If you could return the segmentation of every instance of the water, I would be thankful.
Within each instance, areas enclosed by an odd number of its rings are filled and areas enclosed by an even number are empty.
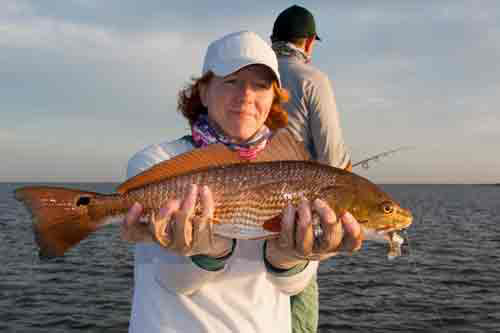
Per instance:
[[[383,187],[415,214],[414,224],[408,232],[409,245],[404,248],[405,256],[391,261],[387,260],[385,245],[366,242],[361,251],[353,256],[334,257],[320,266],[319,278],[320,290],[320,332],[500,332],[500,186],[448,185],[388,185]],[[126,332],[129,318],[133,275],[131,248],[119,239],[116,226],[110,226],[86,240],[64,257],[48,261],[39,261],[28,214],[12,197],[12,191],[21,184],[0,184],[0,332]],[[102,192],[111,192],[116,184],[63,184],[67,186]]]

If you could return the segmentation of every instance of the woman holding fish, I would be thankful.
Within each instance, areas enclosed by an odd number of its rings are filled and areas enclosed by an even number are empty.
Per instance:
[[[333,210],[322,200],[290,200],[279,216],[270,216],[269,224],[279,225],[281,231],[277,238],[268,238],[243,227],[229,226],[214,233],[213,228],[219,217],[214,216],[216,198],[221,195],[214,186],[198,186],[195,180],[192,184],[178,184],[182,196],[168,199],[156,215],[152,214],[147,222],[139,220],[144,213],[143,206],[137,203],[132,206],[122,225],[122,238],[135,243],[135,282],[132,311],[129,332],[291,332],[290,297],[304,289],[317,271],[318,261],[329,257],[340,251],[356,251],[361,245],[361,228],[349,212],[345,212],[338,220]],[[302,160],[305,156],[285,132],[277,130],[287,125],[287,116],[281,105],[287,98],[286,91],[282,89],[275,54],[261,38],[252,32],[237,32],[210,43],[205,58],[201,77],[180,93],[179,108],[188,120],[192,134],[172,142],[153,145],[138,153],[129,162],[127,174],[129,179],[159,163],[197,148],[188,159],[167,167],[173,176],[191,169],[200,169],[212,165],[223,164],[235,156],[243,161]],[[245,219],[251,221],[257,214],[266,214],[266,207],[259,206],[266,193],[250,193],[236,203],[245,209]],[[198,178],[199,184],[217,182],[217,174],[210,179]],[[241,184],[251,178],[241,174],[235,174]],[[220,150],[221,143],[232,149]],[[143,177],[155,177],[153,171]],[[282,196],[288,196],[284,187]]]
[[[318,262],[342,251],[356,251],[361,245],[361,238],[389,242],[389,257],[400,255],[401,237],[396,233],[412,224],[412,214],[370,181],[351,172],[310,161],[302,145],[293,140],[288,132],[280,129],[286,125],[286,114],[280,105],[287,97],[281,87],[276,58],[270,47],[253,32],[238,32],[211,43],[206,54],[201,78],[181,92],[179,107],[191,126],[191,135],[172,142],[153,145],[138,153],[128,163],[128,180],[119,186],[116,193],[106,194],[52,186],[27,186],[15,189],[15,197],[31,211],[35,239],[41,257],[61,256],[84,239],[117,218],[123,221],[121,230],[123,239],[136,243],[134,270],[135,281],[130,332],[291,332],[290,296],[299,293],[316,273]]]

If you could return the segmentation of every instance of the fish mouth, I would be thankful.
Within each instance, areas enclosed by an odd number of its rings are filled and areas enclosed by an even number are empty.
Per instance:
[[[412,223],[413,219],[413,215],[409,210],[402,208],[397,208],[394,213],[394,216],[390,217],[390,222],[382,220],[379,222],[367,220],[358,220],[358,223],[362,226],[364,230],[370,229],[370,232],[380,235],[385,235],[407,229]]]
[[[402,230],[408,228],[412,223],[413,219],[413,215],[410,210],[403,208],[398,208],[397,212],[400,218],[398,220],[398,226],[400,227],[399,230]]]
[[[381,235],[402,230],[406,228],[405,227],[401,227],[399,224],[395,225],[389,225],[382,227],[374,228],[370,228],[366,226],[363,227],[363,225],[368,224],[369,220],[359,220],[358,222],[362,227],[363,230],[370,230],[370,233],[375,233]]]

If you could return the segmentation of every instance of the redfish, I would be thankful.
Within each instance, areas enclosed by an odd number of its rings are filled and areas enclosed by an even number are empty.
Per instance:
[[[172,198],[184,198],[191,184],[206,185],[212,190],[216,208],[212,222],[212,230],[217,235],[238,239],[258,239],[273,238],[279,235],[282,210],[290,203],[296,205],[304,198],[312,201],[319,198],[327,202],[338,216],[348,210],[361,225],[365,239],[382,240],[389,242],[390,246],[389,256],[398,256],[402,238],[395,232],[409,227],[412,222],[412,214],[370,181],[354,173],[311,161],[302,144],[295,141],[287,131],[278,131],[269,141],[266,148],[252,161],[242,160],[238,153],[221,144],[214,144],[182,154],[156,165],[121,184],[116,193],[106,194],[57,187],[33,186],[19,188],[15,192],[16,198],[25,204],[32,215],[35,238],[43,257],[61,256],[69,249],[94,232],[114,219],[122,219],[135,201],[143,205],[145,217],[157,213],[164,202]]]

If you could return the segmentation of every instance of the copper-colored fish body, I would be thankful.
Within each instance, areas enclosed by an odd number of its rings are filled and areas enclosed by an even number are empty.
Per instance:
[[[218,235],[240,239],[257,239],[275,237],[280,233],[281,212],[287,204],[296,204],[303,198],[313,201],[317,198],[324,199],[338,215],[349,210],[361,224],[364,230],[387,234],[408,227],[411,223],[411,213],[403,209],[377,186],[362,177],[350,172],[306,160],[305,150],[289,140],[289,136],[277,135],[255,162],[241,161],[238,154],[221,145],[213,145],[178,156],[158,164],[120,185],[117,193],[108,195],[71,189],[47,187],[27,187],[16,190],[16,198],[24,203],[34,216],[33,223],[37,241],[42,255],[59,256],[111,219],[123,216],[136,201],[144,207],[145,216],[157,213],[166,200],[185,197],[191,184],[206,185],[212,190],[215,203],[213,230]]]

